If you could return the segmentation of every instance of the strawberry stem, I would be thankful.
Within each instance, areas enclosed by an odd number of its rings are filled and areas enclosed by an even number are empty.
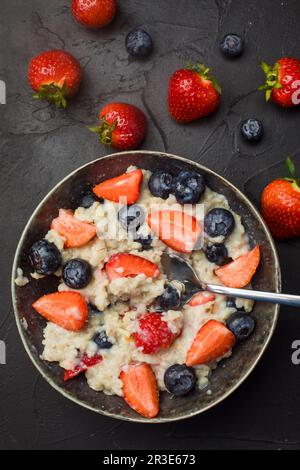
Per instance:
[[[267,101],[269,101],[271,97],[273,89],[279,89],[283,86],[279,83],[279,79],[280,65],[277,61],[276,63],[273,67],[268,65],[264,62],[261,62],[261,67],[266,76],[265,80],[265,84],[259,87],[258,90],[261,91],[265,91],[266,102]]]
[[[33,95],[33,99],[45,100],[56,105],[57,109],[61,107],[66,108],[67,104],[66,96],[68,95],[68,88],[65,81],[62,87],[57,86],[53,83],[46,84],[40,86],[37,93]]]
[[[292,157],[287,157],[285,161],[285,164],[287,172],[289,176],[286,178],[285,179],[290,182],[291,182],[295,190],[300,191],[300,179],[297,177],[296,168],[291,158]]]
[[[112,134],[116,127],[117,123],[116,121],[112,124],[110,124],[106,121],[104,117],[100,120],[99,126],[97,127],[89,127],[90,131],[95,133],[99,136],[100,142],[104,145],[108,145],[109,147],[112,143]]]
[[[193,71],[197,73],[205,80],[211,81],[214,87],[219,94],[222,94],[222,90],[221,87],[217,81],[210,74],[210,68],[205,66],[203,63],[198,63],[194,65],[190,62],[188,62],[186,66],[187,69]]]

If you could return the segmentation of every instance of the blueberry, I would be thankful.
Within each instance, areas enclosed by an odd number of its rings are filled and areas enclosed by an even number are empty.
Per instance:
[[[152,174],[149,180],[148,186],[150,191],[153,196],[163,198],[161,199],[166,199],[169,197],[171,190],[172,186],[173,176],[169,173],[162,171],[157,171]]]
[[[196,384],[196,375],[194,369],[183,364],[174,364],[168,368],[165,372],[164,377],[164,382],[166,387],[169,392],[176,396],[182,396],[186,395],[194,389]]]
[[[204,222],[204,226],[206,234],[210,237],[215,238],[220,236],[227,237],[233,230],[235,226],[235,221],[233,216],[231,212],[225,209],[221,208],[213,208],[205,217]]]
[[[76,289],[81,289],[87,286],[91,278],[92,272],[90,264],[86,261],[78,258],[74,258],[66,262],[63,268],[63,279],[66,285],[71,288]]]
[[[132,31],[127,35],[126,40],[126,48],[128,52],[131,56],[140,58],[149,56],[153,49],[153,44],[151,36],[145,31],[141,29],[137,29]]]
[[[233,333],[238,341],[244,340],[248,338],[253,332],[255,327],[255,322],[253,318],[249,315],[245,313],[241,312],[236,312],[230,316],[226,323],[227,328]]]
[[[143,250],[150,250],[152,246],[153,239],[151,235],[150,234],[148,235],[136,234],[136,236],[134,239],[134,241],[140,243],[142,246]]]
[[[88,305],[88,309],[89,313],[93,315],[97,315],[102,314],[102,310],[101,312],[93,303],[89,302]]]
[[[118,217],[121,226],[127,231],[137,231],[142,224],[144,223],[145,219],[145,215],[143,210],[141,206],[135,204],[130,206],[124,206],[119,210]]]
[[[181,204],[193,204],[197,203],[204,192],[206,187],[204,177],[200,174],[196,172],[192,171],[181,171],[176,178],[174,178],[172,186],[174,194],[177,200]]]
[[[226,246],[222,243],[218,243],[214,244],[211,244],[207,245],[204,252],[206,257],[208,261],[215,264],[219,266],[221,266],[227,263],[228,259],[228,252]]]
[[[79,207],[88,208],[92,206],[95,202],[103,202],[103,199],[99,198],[94,194],[92,190],[88,190],[82,197],[79,204]]]
[[[252,142],[259,142],[262,138],[264,134],[264,130],[262,122],[259,120],[254,118],[250,118],[242,122],[241,127],[241,133],[242,135],[247,141]]]
[[[233,297],[228,297],[226,301],[226,306],[229,308],[233,308],[237,310],[237,311],[241,311],[245,312],[245,311],[244,307],[238,308],[236,304],[236,299]]]
[[[106,335],[106,331],[103,330],[93,336],[93,340],[100,349],[110,349],[113,345],[109,340],[107,334]]]
[[[32,266],[34,270],[38,273],[42,275],[50,275],[54,273],[61,267],[62,263],[62,259],[61,254],[59,250],[54,243],[49,242],[45,239],[41,239],[33,244],[29,252],[29,259]]]
[[[184,284],[184,291],[181,297],[181,304],[182,306],[189,302],[194,295],[198,293],[201,289],[190,282],[188,281],[187,280]]]
[[[225,35],[220,44],[220,48],[223,53],[227,56],[230,57],[235,57],[240,56],[243,51],[244,46],[244,42],[242,38],[239,35],[230,33],[232,34],[229,34]]]
[[[162,295],[157,298],[157,303],[161,310],[163,311],[176,309],[180,307],[181,305],[181,300],[179,290],[171,284],[169,284],[165,290]]]

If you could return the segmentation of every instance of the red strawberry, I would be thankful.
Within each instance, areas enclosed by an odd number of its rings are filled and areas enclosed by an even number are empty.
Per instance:
[[[79,364],[72,370],[65,370],[64,373],[64,381],[67,381],[75,377],[89,368],[94,366],[102,361],[102,356],[100,355],[95,355],[91,357],[90,357],[86,354],[84,354]]]
[[[164,211],[150,212],[148,216],[148,224],[152,231],[167,245],[177,251],[185,253],[190,253],[194,248],[202,231],[201,227],[196,218],[182,211],[166,210],[162,210]]]
[[[72,0],[71,10],[74,17],[79,23],[87,27],[92,29],[99,28],[103,27],[109,24],[113,19],[115,15],[116,11],[116,0]]]
[[[55,103],[57,107],[61,106],[65,108],[67,104],[66,98],[73,96],[77,93],[82,77],[82,70],[78,61],[70,54],[62,50],[50,50],[42,53],[32,58],[29,65],[28,76],[29,82],[33,90],[37,92],[33,98],[44,100]]]
[[[168,95],[169,111],[173,119],[181,123],[187,123],[206,116],[215,111],[219,107],[221,96],[221,88],[213,78],[209,74],[209,69],[201,64],[184,69],[177,70],[172,76],[169,83],[169,91]]]
[[[188,303],[187,305],[192,306],[192,307],[204,305],[215,300],[216,296],[213,294],[206,292],[200,292],[193,296],[192,298]]]
[[[140,363],[136,364],[130,364],[120,373],[120,378],[123,383],[123,393],[124,399],[131,408],[141,415],[147,418],[153,418],[159,413],[159,394],[155,375],[150,365],[146,363]]]
[[[216,360],[222,357],[231,350],[235,343],[235,335],[222,323],[215,320],[210,320],[199,330],[190,348],[187,353],[186,360],[186,365],[190,367],[191,366],[206,364]]]
[[[300,102],[299,98],[300,80],[300,61],[297,59],[289,57],[278,59],[274,66],[269,66],[262,61],[261,66],[266,75],[265,85],[261,86],[258,90],[265,90],[266,94],[266,98],[267,102],[271,97],[271,100],[280,106],[286,108],[297,106]]]
[[[158,277],[160,273],[158,266],[150,261],[142,257],[130,254],[120,253],[111,256],[105,266],[105,269],[110,280],[126,277],[134,277],[140,274],[143,274],[148,277]]]
[[[59,212],[59,216],[52,221],[51,228],[57,231],[60,235],[66,239],[65,243],[65,247],[69,248],[74,247],[79,247],[84,245],[90,241],[96,234],[96,230],[95,226],[89,223],[81,221],[75,218],[72,211],[68,210],[60,209]]]
[[[125,103],[110,103],[101,110],[99,116],[99,126],[90,128],[91,131],[99,135],[100,141],[103,145],[108,145],[120,150],[128,150],[135,149],[140,145],[146,134],[147,124],[145,114],[140,109],[133,105]]]
[[[158,313],[150,312],[151,313],[146,313],[139,317],[138,322],[138,330],[132,334],[135,344],[137,348],[141,348],[144,354],[153,354],[157,353],[161,349],[167,349],[171,346],[178,335],[175,335],[170,329],[167,323],[162,319],[162,315]]]
[[[84,327],[88,314],[88,309],[87,304],[84,298],[80,293],[71,291],[65,291],[44,295],[35,301],[32,306],[38,313],[49,321],[58,325],[67,330],[74,331],[80,330]]]
[[[261,200],[262,214],[271,232],[274,237],[281,240],[288,239],[300,236],[300,181],[296,176],[295,166],[289,157],[286,162],[287,168],[291,178],[283,179],[278,179],[273,181],[264,189]]]
[[[140,186],[143,179],[143,175],[142,170],[138,169],[104,181],[105,182],[100,183],[93,188],[93,192],[99,197],[115,202],[121,202],[125,203],[125,198],[128,205],[135,203],[139,198]]]
[[[250,282],[256,271],[260,262],[260,249],[258,245],[249,252],[239,257],[233,261],[228,264],[221,267],[216,270],[215,273],[223,284],[228,287],[237,288],[242,288],[246,286]]]

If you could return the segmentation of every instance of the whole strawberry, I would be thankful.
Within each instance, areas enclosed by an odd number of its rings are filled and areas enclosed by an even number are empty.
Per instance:
[[[265,84],[258,89],[265,91],[267,101],[271,100],[280,106],[286,108],[297,106],[300,102],[299,98],[300,80],[300,61],[297,59],[289,57],[278,59],[274,66],[270,66],[263,62],[260,64],[266,76]]]
[[[209,69],[201,64],[194,66],[189,66],[189,68],[177,70],[170,79],[168,97],[169,111],[172,117],[178,122],[183,123],[187,123],[206,116],[215,111],[219,107],[221,96],[221,88],[213,78],[209,74]]]
[[[29,82],[32,88],[36,93],[33,98],[37,99],[46,100],[52,103],[55,103],[57,107],[67,107],[67,102],[66,98],[73,96],[77,93],[82,79],[82,70],[78,61],[70,54],[62,50],[46,51],[32,58],[29,64],[28,77]]]
[[[94,29],[103,27],[109,24],[113,19],[115,15],[116,11],[116,0],[72,0],[71,10],[74,17],[78,22],[88,28]]]
[[[273,236],[280,240],[288,239],[300,236],[300,180],[296,178],[296,174],[294,165],[289,157],[286,162],[287,167],[290,174],[290,178],[273,180],[263,191],[261,202],[262,214]]]
[[[128,150],[137,148],[145,137],[147,127],[147,123],[145,115],[140,109],[133,105],[125,103],[110,103],[101,110],[99,116],[99,126],[90,128],[91,131],[98,134],[102,144],[111,146],[120,150]]]

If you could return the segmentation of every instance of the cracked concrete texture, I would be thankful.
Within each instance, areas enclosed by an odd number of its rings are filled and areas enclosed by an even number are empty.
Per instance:
[[[220,406],[204,415],[186,422],[158,427],[120,423],[91,413],[64,399],[46,384],[33,368],[23,349],[14,324],[10,301],[9,278],[14,251],[21,231],[35,206],[53,185],[73,169],[107,152],[87,130],[87,126],[96,122],[100,107],[111,100],[129,101],[143,108],[149,119],[149,131],[142,148],[166,151],[188,157],[209,166],[229,179],[244,191],[258,205],[262,187],[272,178],[283,174],[282,158],[290,153],[300,167],[299,110],[284,111],[264,102],[263,96],[255,91],[264,78],[257,64],[263,59],[271,63],[283,54],[300,55],[298,36],[300,5],[297,0],[230,0],[119,0],[118,14],[112,25],[102,31],[92,32],[78,26],[70,17],[68,0],[54,0],[47,2],[40,0],[2,0],[0,24],[0,78],[7,83],[8,95],[7,106],[1,106],[0,128],[1,250],[0,264],[2,285],[2,304],[0,322],[0,338],[7,341],[8,365],[0,368],[0,448],[86,448],[117,449],[154,448],[158,449],[231,448],[300,448],[300,403],[297,370],[290,362],[290,346],[299,329],[299,321],[292,310],[283,307],[278,329],[270,348],[249,380],[231,397]],[[170,119],[166,105],[167,81],[172,72],[188,60],[206,62],[223,87],[222,106],[213,116],[187,126],[180,126]],[[79,94],[65,112],[32,100],[27,81],[27,65],[30,58],[41,51],[52,48],[64,48],[76,56],[84,68],[84,81]],[[129,59],[124,46],[126,33],[137,26],[142,26],[153,35],[155,50],[150,59],[140,62]],[[282,265],[285,291],[298,293],[297,273],[300,243],[296,241],[278,244]],[[235,32],[245,35],[246,53],[237,61],[227,61],[218,51],[219,40],[226,32]],[[241,119],[255,115],[265,123],[266,137],[258,146],[250,146],[241,140],[238,129]]]

